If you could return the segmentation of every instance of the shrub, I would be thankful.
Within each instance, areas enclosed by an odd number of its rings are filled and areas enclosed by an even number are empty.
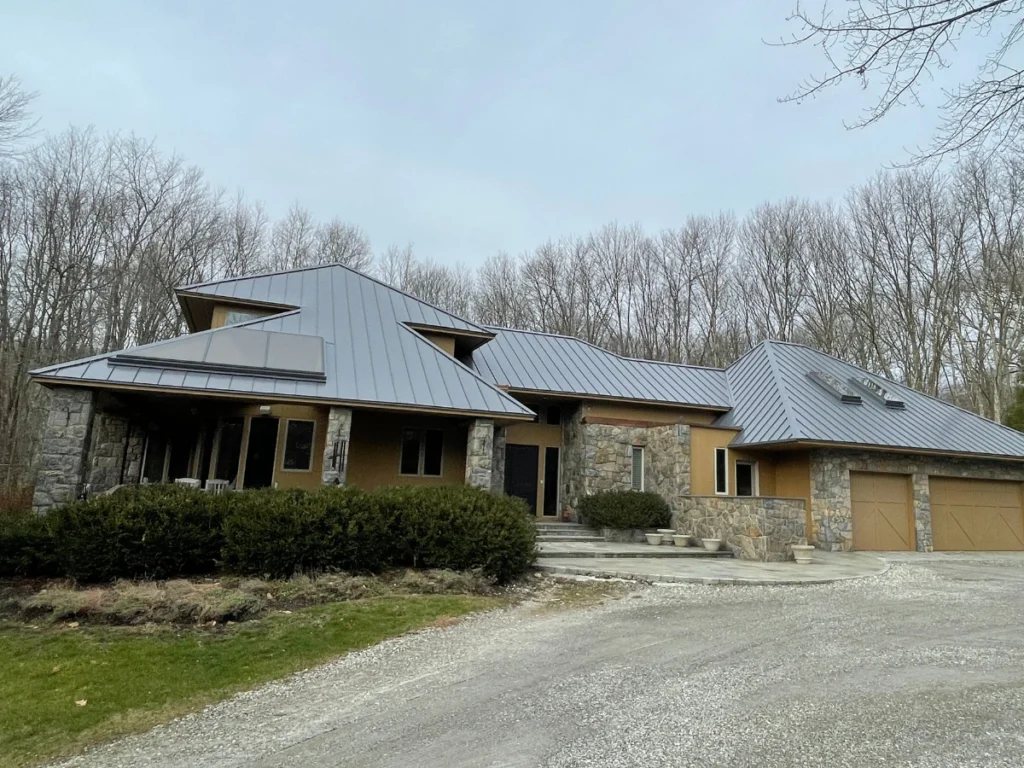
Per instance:
[[[26,510],[16,512],[12,511],[0,513],[0,577],[20,576],[25,577],[34,577],[50,575],[58,570],[53,540],[48,519]]]
[[[579,505],[579,513],[590,526],[597,528],[630,529],[663,528],[669,526],[671,515],[669,506],[659,495],[649,492],[621,491],[605,491],[582,498]]]
[[[55,509],[47,517],[53,536],[56,560],[61,574],[85,582],[108,581],[118,578],[164,579],[176,575],[207,573],[215,569],[224,543],[224,516],[229,503],[227,495],[213,495],[175,486],[138,486],[122,488],[112,494],[98,496]]]

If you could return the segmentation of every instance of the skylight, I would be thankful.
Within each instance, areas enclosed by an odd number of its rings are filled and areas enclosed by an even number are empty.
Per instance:
[[[905,409],[905,402],[894,392],[875,381],[866,377],[851,377],[850,382],[889,408],[896,409]]]
[[[859,404],[863,401],[860,396],[846,385],[842,380],[830,373],[819,371],[812,371],[807,374],[809,378],[842,402],[850,404]]]

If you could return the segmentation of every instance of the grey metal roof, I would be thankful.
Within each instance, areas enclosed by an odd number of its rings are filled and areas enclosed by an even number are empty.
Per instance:
[[[715,422],[720,426],[742,427],[732,445],[748,445],[800,441],[881,446],[894,448],[998,456],[1024,456],[1024,434],[978,415],[877,376],[804,345],[769,341],[761,343],[727,369],[734,408]],[[905,409],[888,408],[874,397],[863,397],[860,404],[843,403],[806,375],[814,370],[829,373],[844,381],[865,375],[904,400]]]
[[[487,328],[497,336],[473,353],[473,367],[489,382],[515,390],[529,390],[571,395],[618,398],[676,405],[686,405],[725,409],[731,406],[725,370],[625,358],[573,337],[494,327]]]
[[[324,338],[324,383],[236,373],[184,370],[178,364],[165,367],[112,365],[109,359],[123,353],[116,352],[32,371],[42,381],[63,381],[266,396],[437,409],[515,417],[532,416],[533,412],[406,326],[406,322],[484,333],[484,329],[424,303],[344,266],[327,266],[191,286],[187,291],[295,306],[297,310],[182,337],[193,343],[207,335],[221,337],[240,328]],[[126,350],[127,355],[147,355],[167,341]]]

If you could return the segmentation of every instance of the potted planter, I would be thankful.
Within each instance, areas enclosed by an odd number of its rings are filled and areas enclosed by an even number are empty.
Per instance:
[[[718,551],[722,543],[722,538],[704,538],[701,540],[706,551],[713,552]]]
[[[671,545],[673,542],[673,537],[676,533],[675,529],[657,529],[657,531],[662,537],[662,543]]]
[[[662,533],[648,533],[645,534],[648,544],[655,545],[660,545],[662,542]]]
[[[792,552],[796,563],[804,565],[812,563],[812,554],[814,550],[813,545],[808,545],[806,539],[802,539],[800,544],[795,544],[791,545]]]
[[[671,536],[675,545],[675,546],[684,547],[688,547],[690,543],[690,536],[686,534],[679,534]]]

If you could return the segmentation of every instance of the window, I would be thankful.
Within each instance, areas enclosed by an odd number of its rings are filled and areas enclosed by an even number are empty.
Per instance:
[[[264,316],[264,313],[239,310],[227,310],[225,313],[224,325],[230,325],[240,323],[259,318]]]
[[[724,495],[728,493],[727,470],[727,448],[715,448],[715,494]]]
[[[404,429],[402,435],[400,466],[400,474],[405,475],[441,476],[444,436],[442,430],[430,429],[425,430],[413,429]]]
[[[631,490],[636,491],[644,491],[644,448],[639,446],[632,446]]]
[[[164,479],[164,472],[167,446],[166,439],[158,434],[150,434],[147,440],[143,470],[143,477],[146,482],[153,483],[162,483]]]
[[[753,496],[757,495],[757,479],[756,466],[755,462],[741,461],[736,462],[736,496]]]
[[[309,471],[312,467],[312,460],[315,426],[315,422],[311,420],[299,420],[289,419],[286,423],[286,431],[283,469],[293,471]]]
[[[561,425],[561,408],[558,406],[549,406],[546,410],[546,423],[550,425]]]

